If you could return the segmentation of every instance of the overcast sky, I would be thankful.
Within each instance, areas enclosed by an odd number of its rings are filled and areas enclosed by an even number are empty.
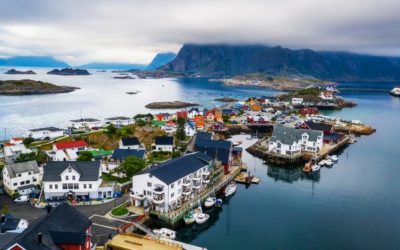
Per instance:
[[[50,55],[74,65],[90,62],[115,62],[148,63],[157,52],[177,51],[185,43],[219,43],[280,45],[291,48],[308,48],[318,50],[344,50],[362,53],[400,56],[400,0],[253,0],[229,0],[225,1],[209,0],[190,1],[158,0],[127,1],[111,0],[75,0],[47,0],[40,1],[0,0],[0,57],[20,55]]]

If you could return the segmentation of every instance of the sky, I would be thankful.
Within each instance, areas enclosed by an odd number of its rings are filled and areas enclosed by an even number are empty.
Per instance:
[[[293,49],[306,48],[317,50],[344,51],[377,55],[400,56],[400,0],[220,0],[181,0],[83,0],[0,0],[0,57],[6,57],[24,55],[42,55],[53,56],[72,65],[77,65],[92,62],[149,63],[157,52],[178,52],[182,45],[186,43],[211,44],[215,43],[238,44],[263,44],[271,46],[279,45]]]

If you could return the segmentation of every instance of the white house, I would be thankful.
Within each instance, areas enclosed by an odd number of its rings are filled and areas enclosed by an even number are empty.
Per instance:
[[[78,154],[79,152],[88,150],[88,146],[86,142],[82,140],[78,140],[76,141],[58,142],[53,145],[53,149],[48,151],[46,151],[47,156],[52,160],[55,161],[74,161],[78,158]]]
[[[82,200],[104,198],[109,198],[114,196],[114,185],[102,185],[100,162],[98,161],[86,161],[66,162],[60,161],[58,162],[48,162],[44,168],[42,183],[44,194],[44,198],[47,200],[73,200],[78,199]]]
[[[124,137],[123,139],[122,137],[119,143],[119,148],[122,149],[137,149],[141,148],[141,145],[137,137]]]
[[[299,98],[293,97],[291,100],[291,104],[295,106],[297,105],[301,105],[303,102],[303,98]]]
[[[297,129],[280,126],[275,126],[274,130],[269,142],[268,152],[274,153],[279,155],[290,156],[299,156],[303,152],[311,152],[316,153],[320,151],[323,145],[323,132],[321,131],[302,129]]]
[[[172,209],[183,200],[189,199],[194,193],[199,193],[207,186],[210,181],[210,169],[212,166],[213,158],[199,152],[195,152],[175,158],[160,164],[148,168],[132,178],[132,191],[130,197],[132,204],[139,207],[147,203],[151,204],[152,208],[158,211],[168,211]]]
[[[88,129],[92,129],[97,127],[101,127],[103,124],[100,120],[92,118],[80,118],[82,119],[71,120],[70,123],[69,127],[73,129],[82,130]]]
[[[155,138],[155,142],[153,148],[154,151],[160,151],[169,152],[173,152],[174,146],[174,138],[171,136],[158,136],[156,137]]]
[[[192,120],[197,116],[202,114],[202,112],[200,112],[198,108],[191,108],[187,113],[187,115],[188,119]]]
[[[130,156],[136,157],[140,159],[144,159],[146,151],[143,149],[128,149],[122,148],[124,149],[119,148],[121,149],[117,149],[113,152],[112,156],[101,161],[101,166],[102,172],[106,173],[110,173],[122,163],[124,162],[127,157],[132,157]],[[119,175],[115,174],[113,175],[117,176]],[[120,176],[118,177],[122,177],[124,176]]]
[[[12,163],[22,154],[28,154],[32,153],[32,150],[26,148],[24,144],[23,145],[23,140],[20,138],[13,138],[11,139],[10,139],[9,143],[5,143],[3,151],[4,151],[4,156],[6,164],[7,163]]]
[[[4,167],[2,172],[3,176],[3,181],[5,190],[10,196],[17,192],[21,195],[25,195],[31,193],[35,186],[40,184],[41,178],[41,174],[38,166],[36,161],[27,161],[29,162],[24,162],[8,164]]]
[[[48,138],[48,139],[52,139],[63,136],[64,134],[64,130],[59,128],[53,127],[44,127],[46,128],[29,129],[27,133],[27,137],[31,137],[36,140],[42,140]]]
[[[194,123],[195,122],[189,121],[185,124],[184,131],[185,129],[185,133],[186,135],[191,137],[192,135],[193,137],[196,132],[196,127]]]
[[[135,123],[133,118],[126,117],[120,116],[116,117],[106,118],[105,121],[106,124],[112,124],[116,126],[116,127],[127,126]]]
[[[333,92],[329,91],[321,91],[319,97],[324,100],[333,100],[334,98]]]

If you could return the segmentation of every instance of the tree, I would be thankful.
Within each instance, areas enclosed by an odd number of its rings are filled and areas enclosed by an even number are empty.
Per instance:
[[[177,119],[177,124],[179,128],[184,128],[185,123],[186,125],[186,120],[183,118],[181,117]]]
[[[91,152],[87,151],[84,151],[80,152],[78,157],[77,160],[78,161],[91,161],[93,158],[93,156]]]
[[[15,159],[16,164],[17,163],[20,162],[23,162],[35,160],[36,156],[35,152],[33,152],[25,154],[21,153],[18,158]]]
[[[126,177],[130,178],[131,177],[137,173],[144,169],[145,165],[145,161],[136,157],[132,156],[130,156],[125,159],[125,161],[116,168],[114,170],[115,173],[119,174],[123,173]]]
[[[183,141],[187,140],[186,139],[186,134],[184,129],[182,128],[178,128],[176,132],[176,136],[178,140]]]
[[[27,147],[29,147],[32,143],[32,142],[36,141],[31,137],[27,137],[23,139],[23,144]]]
[[[143,119],[140,119],[136,120],[135,124],[140,127],[142,127],[146,125],[146,123]]]
[[[109,124],[106,128],[106,133],[110,136],[114,135],[117,131],[117,129],[113,124]]]

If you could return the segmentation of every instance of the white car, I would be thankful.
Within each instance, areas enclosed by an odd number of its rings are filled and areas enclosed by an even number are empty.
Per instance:
[[[14,200],[15,203],[24,203],[29,201],[29,197],[28,195],[24,195],[19,197]]]

